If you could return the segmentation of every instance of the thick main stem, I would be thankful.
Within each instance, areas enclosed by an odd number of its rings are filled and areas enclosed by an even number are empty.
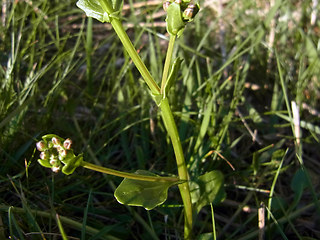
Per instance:
[[[184,207],[185,220],[184,237],[186,239],[191,239],[192,225],[192,219],[193,221],[192,212],[192,205],[189,186],[188,182],[189,178],[187,169],[181,144],[180,138],[178,132],[169,103],[167,98],[162,100],[160,105],[161,111],[161,115],[168,133],[171,139],[175,154],[178,170],[180,180],[185,180],[185,182],[179,185],[180,193],[183,201]]]

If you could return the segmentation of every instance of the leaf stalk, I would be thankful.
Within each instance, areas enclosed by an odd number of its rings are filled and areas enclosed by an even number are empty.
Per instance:
[[[88,162],[82,161],[82,162],[81,166],[88,169],[107,174],[120,177],[136,180],[146,181],[153,182],[179,182],[179,179],[175,177],[167,177],[153,176],[141,175],[133,173],[129,173],[108,168],[96,165]]]

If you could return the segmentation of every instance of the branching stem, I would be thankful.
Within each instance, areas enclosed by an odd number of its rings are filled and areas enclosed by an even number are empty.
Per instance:
[[[192,206],[190,192],[188,182],[188,173],[182,149],[181,143],[177,129],[169,103],[167,98],[164,98],[161,102],[160,106],[161,110],[161,115],[172,142],[176,158],[177,166],[178,168],[179,180],[186,181],[179,185],[179,188],[184,206],[185,219],[184,238],[187,239],[191,239],[192,225]],[[119,38],[148,86],[153,94],[158,95],[163,94],[167,79],[173,51],[176,35],[170,35],[169,44],[162,78],[161,89],[153,78],[138,54],[131,41],[126,33],[120,20],[116,18],[111,17],[110,22]],[[114,11],[108,0],[99,0],[103,9],[111,16],[114,12]],[[89,169],[89,164],[85,166]]]

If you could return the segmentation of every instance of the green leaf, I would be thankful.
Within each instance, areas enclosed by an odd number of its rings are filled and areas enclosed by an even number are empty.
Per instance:
[[[46,142],[51,141],[53,137],[57,138],[58,139],[62,142],[64,141],[64,139],[57,135],[53,134],[48,134],[43,136],[42,135],[42,139]]]
[[[42,166],[48,168],[52,168],[52,166],[49,162],[49,160],[45,159],[46,160],[40,159],[38,159],[38,163]]]
[[[168,188],[174,184],[170,182],[154,182],[137,180],[129,179],[125,178],[117,188],[115,191],[114,195],[118,202],[122,204],[134,206],[143,206],[146,210],[150,210],[160,205],[166,201]],[[137,170],[136,173],[141,175],[156,176],[157,175],[147,171],[143,170]]]
[[[295,174],[292,180],[290,185],[292,190],[294,191],[294,205],[298,203],[300,200],[303,194],[305,188],[307,188],[309,184],[308,183],[308,176],[305,174],[307,174],[304,169],[300,168]]]
[[[100,1],[92,0],[80,0],[76,3],[77,7],[78,7],[84,11],[88,17],[91,17],[101,22],[110,22],[110,18],[108,14],[108,13],[105,12],[99,2]]]
[[[189,184],[191,198],[192,204],[194,204],[199,200],[200,196],[201,192],[200,194],[200,187],[198,183],[194,181],[190,181]]]
[[[78,156],[74,156],[74,154],[72,153],[74,157],[69,157],[62,161],[62,162],[66,165],[62,167],[62,172],[67,175],[69,175],[73,173],[77,167],[81,166],[81,164],[83,160],[83,154],[79,154]]]
[[[299,193],[305,189],[308,185],[308,179],[304,170],[300,168],[295,174],[291,182],[291,188],[295,193]]]
[[[191,195],[192,203],[194,203],[197,211],[198,212],[205,206],[211,203],[215,205],[223,201],[225,198],[226,192],[225,194],[223,183],[224,183],[224,179],[223,174],[219,171],[215,170],[200,176],[197,180],[197,181],[191,183],[190,186]]]
[[[167,24],[167,32],[172,35],[177,35],[177,37],[180,37],[182,34],[184,30],[186,24],[183,20],[182,15],[180,4],[173,2],[168,7],[167,12],[167,16],[166,20]]]

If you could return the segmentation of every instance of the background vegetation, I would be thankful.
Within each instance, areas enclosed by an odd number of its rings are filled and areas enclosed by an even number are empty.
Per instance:
[[[71,138],[76,152],[84,152],[85,160],[121,170],[147,169],[157,173],[165,172],[176,174],[173,151],[157,109],[138,73],[109,25],[86,19],[73,0],[20,0],[10,1],[2,0],[0,35],[0,239],[60,239],[62,229],[52,216],[59,215],[63,229],[71,239],[181,239],[183,229],[180,196],[177,188],[171,189],[164,205],[149,212],[141,208],[128,207],[118,204],[113,195],[113,190],[122,179],[79,169],[72,175],[55,174],[37,164],[38,153],[35,149],[35,143],[43,134],[52,133]],[[257,239],[259,234],[259,208],[265,210],[265,235],[267,239],[319,239],[319,183],[320,169],[319,139],[320,33],[319,8],[316,1],[271,0],[225,1],[207,0],[200,2],[202,9],[193,24],[189,24],[183,37],[179,39],[179,54],[184,60],[180,76],[173,91],[171,100],[192,179],[208,171],[218,169],[224,173],[227,196],[224,202],[213,206],[217,235],[221,239]],[[124,21],[131,38],[156,79],[160,82],[167,41],[161,1],[136,2],[130,1],[123,6]],[[202,239],[209,239],[212,232],[211,207],[207,206],[197,216],[194,229],[195,235]],[[300,119],[294,121],[294,103],[299,107]]]

